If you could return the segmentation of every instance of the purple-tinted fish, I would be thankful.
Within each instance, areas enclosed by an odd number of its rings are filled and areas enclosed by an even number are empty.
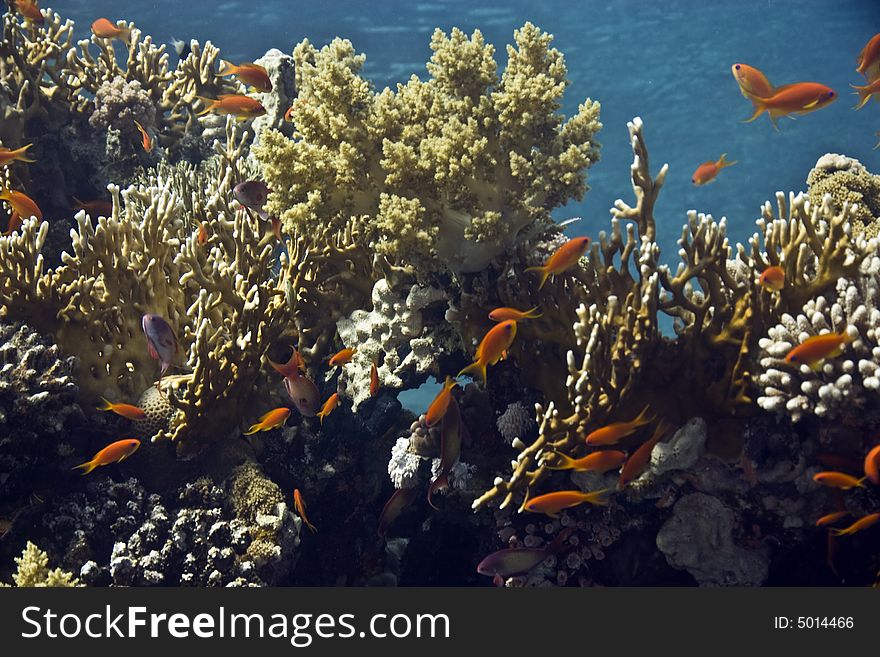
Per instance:
[[[437,509],[432,500],[433,494],[440,490],[447,488],[449,484],[449,475],[459,459],[460,453],[462,433],[462,421],[459,407],[454,397],[450,396],[450,402],[441,424],[441,453],[438,477],[428,486],[428,502],[433,508]]]
[[[550,544],[540,548],[510,548],[499,550],[488,555],[477,565],[477,573],[493,577],[493,582],[498,586],[503,585],[506,578],[514,575],[526,573],[549,557],[557,554],[565,548],[565,542],[573,532],[573,528],[567,527],[560,532]]]
[[[149,355],[160,362],[161,366],[160,380],[172,363],[178,351],[178,340],[173,330],[166,320],[157,314],[145,314],[142,319],[142,325],[147,341]]]
[[[269,215],[264,209],[270,190],[264,182],[257,180],[249,180],[237,184],[233,189],[233,194],[236,200],[242,205],[258,213],[261,219],[266,220]]]
[[[296,407],[303,416],[314,417],[321,405],[320,393],[312,380],[300,374],[299,367],[301,360],[295,348],[291,357],[287,363],[282,365],[269,360],[271,366],[284,377],[284,385],[287,392]]]
[[[418,489],[416,488],[402,488],[396,490],[386,503],[381,513],[377,532],[378,536],[384,538],[387,531],[400,514],[414,499]]]

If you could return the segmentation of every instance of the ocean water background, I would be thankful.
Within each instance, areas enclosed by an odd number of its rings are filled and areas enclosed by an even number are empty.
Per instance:
[[[868,39],[880,30],[880,1],[872,0],[747,0],[706,2],[699,0],[559,0],[529,1],[433,0],[337,0],[333,2],[303,2],[296,0],[153,2],[121,2],[108,0],[43,1],[77,23],[77,37],[87,38],[90,22],[98,17],[132,20],[159,43],[174,38],[208,40],[221,48],[223,57],[236,62],[255,59],[273,47],[288,53],[303,37],[320,46],[337,36],[349,39],[367,58],[363,73],[379,89],[407,80],[413,74],[425,78],[430,36],[435,28],[478,30],[495,46],[500,72],[506,61],[505,45],[513,42],[513,31],[528,20],[555,36],[553,45],[564,54],[571,82],[561,111],[569,117],[586,96],[602,102],[601,161],[589,171],[586,198],[555,211],[556,218],[583,217],[570,234],[595,234],[609,226],[609,209],[616,198],[632,201],[629,173],[632,158],[625,124],[635,116],[643,117],[653,172],[668,162],[670,170],[655,211],[664,262],[677,263],[677,240],[689,209],[727,217],[731,243],[747,241],[763,202],[773,199],[776,191],[804,191],[806,176],[820,155],[833,151],[855,157],[873,171],[880,171],[880,150],[873,150],[880,127],[880,104],[873,102],[856,113],[850,85],[865,83],[855,71],[855,58]],[[775,85],[812,80],[832,86],[840,98],[830,106],[794,120],[780,119],[777,133],[765,115],[749,125],[740,122],[751,114],[751,104],[741,95],[729,69],[737,61],[759,67]],[[713,184],[695,188],[689,179],[701,162],[717,159],[723,151],[739,164],[723,171]]]

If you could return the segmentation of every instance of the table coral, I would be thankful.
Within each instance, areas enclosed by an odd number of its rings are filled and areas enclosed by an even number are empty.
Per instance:
[[[516,46],[509,46],[507,66],[499,79],[493,57],[494,49],[477,30],[470,38],[456,28],[449,36],[437,29],[431,40],[432,58],[428,65],[429,80],[423,82],[414,76],[405,84],[376,93],[359,74],[364,61],[349,41],[338,39],[319,50],[306,40],[294,49],[298,98],[290,110],[296,130],[291,140],[276,131],[264,131],[255,153],[264,166],[267,182],[274,191],[267,206],[289,226],[312,230],[329,225],[341,229],[354,217],[366,218],[361,242],[394,262],[411,265],[422,271],[480,271],[493,258],[509,250],[535,226],[550,226],[550,211],[571,199],[580,199],[586,190],[585,172],[598,158],[599,104],[587,99],[567,122],[558,112],[560,98],[568,83],[562,54],[550,47],[551,37],[528,23],[515,33]]]

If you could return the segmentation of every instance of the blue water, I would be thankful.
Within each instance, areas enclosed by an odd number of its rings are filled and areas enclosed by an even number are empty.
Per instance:
[[[581,216],[585,219],[572,233],[594,234],[608,225],[608,209],[616,198],[631,199],[628,174],[631,156],[625,122],[638,115],[644,119],[653,170],[667,161],[671,168],[656,211],[665,261],[674,261],[680,228],[688,208],[728,217],[731,241],[744,241],[752,234],[760,205],[778,190],[803,190],[807,173],[820,155],[831,150],[856,157],[873,170],[880,170],[880,150],[873,151],[880,122],[877,102],[855,113],[849,85],[864,82],[854,70],[856,55],[871,36],[880,30],[880,2],[873,0],[743,0],[735,2],[616,0],[482,2],[477,0],[389,1],[336,0],[327,4],[294,0],[155,2],[125,3],[108,0],[59,1],[46,3],[77,22],[77,36],[86,38],[90,22],[97,17],[134,20],[142,30],[162,42],[171,38],[211,40],[230,61],[251,60],[273,47],[289,52],[303,37],[320,46],[337,35],[347,38],[367,57],[364,73],[379,88],[406,80],[412,73],[423,77],[433,28],[480,29],[495,49],[501,67],[514,30],[528,20],[556,36],[553,44],[564,53],[571,81],[562,110],[569,116],[586,96],[602,103],[602,159],[589,173],[590,190],[583,202],[570,204],[555,213],[558,218]],[[838,91],[842,98],[824,109],[794,120],[782,120],[776,133],[765,115],[750,125],[739,122],[751,114],[751,104],[741,96],[729,70],[737,60],[761,68],[775,85],[800,81],[821,81]],[[715,183],[697,188],[690,183],[691,174],[700,162],[716,159],[723,151],[740,164],[723,171]]]

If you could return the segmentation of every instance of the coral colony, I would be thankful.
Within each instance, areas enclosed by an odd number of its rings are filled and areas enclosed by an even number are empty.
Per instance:
[[[550,213],[587,192],[586,173],[599,159],[599,103],[587,98],[571,118],[559,114],[568,71],[550,36],[529,22],[515,32],[502,67],[480,33],[434,31],[426,75],[378,92],[360,73],[366,57],[340,37],[321,48],[303,40],[289,55],[274,49],[255,63],[221,62],[217,47],[192,41],[176,58],[130,23],[96,19],[89,39],[74,43],[72,22],[25,0],[9,4],[0,47],[3,235],[0,239],[0,578],[22,586],[132,585],[433,584],[439,554],[454,583],[515,586],[649,584],[873,583],[880,560],[880,436],[880,177],[845,155],[824,154],[808,176],[806,192],[779,194],[764,206],[749,244],[728,244],[725,220],[693,211],[685,219],[674,264],[662,263],[655,219],[666,177],[680,174],[705,185],[734,163],[723,156],[686,173],[651,167],[642,120],[630,121],[632,201],[617,200],[609,220],[584,223],[591,236],[568,236]],[[818,111],[838,97],[818,82],[774,85],[759,71],[740,62],[731,71],[756,120]],[[396,397],[433,377],[447,384],[420,417],[404,410]],[[858,60],[868,97],[880,76],[879,47],[868,44]],[[671,316],[675,333],[660,328]]]

